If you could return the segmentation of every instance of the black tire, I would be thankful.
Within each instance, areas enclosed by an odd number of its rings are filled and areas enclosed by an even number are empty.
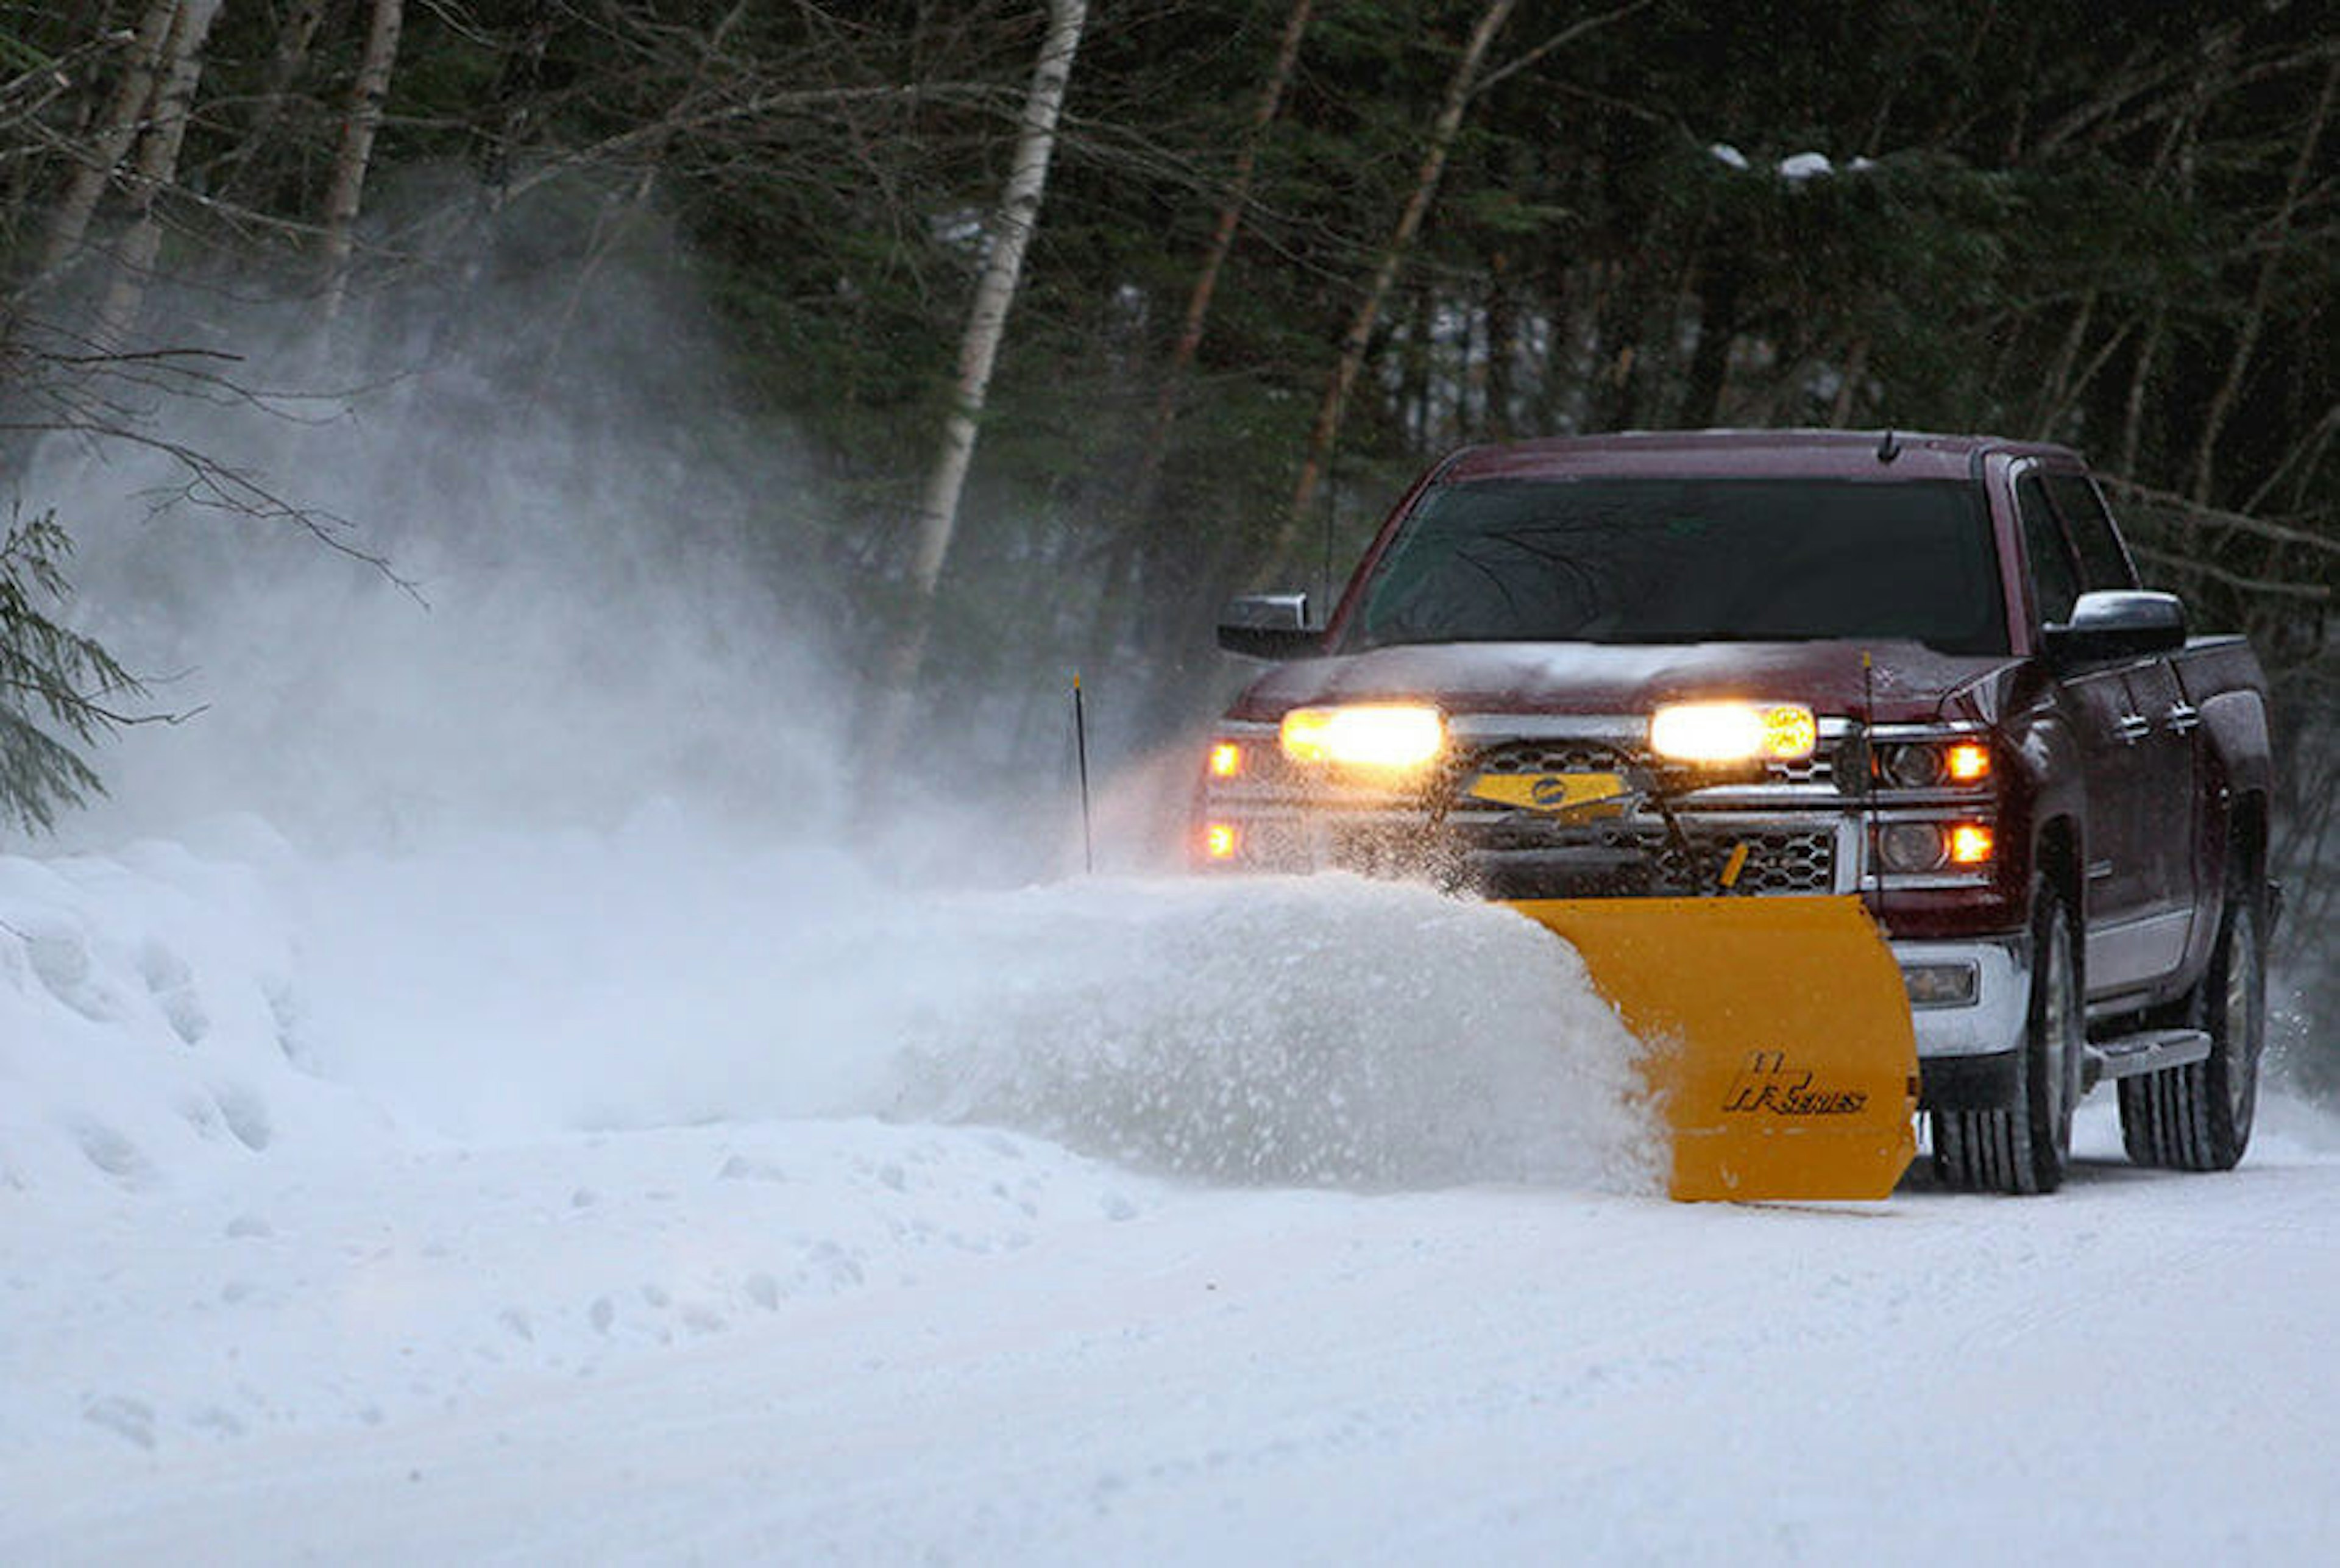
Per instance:
[[[2016,1102],[2006,1108],[1930,1112],[1934,1171],[1942,1185],[1960,1189],[2022,1195],[2050,1194],[2059,1186],[2068,1166],[2073,1114],[2079,1093],[2079,1069],[2085,1036],[2079,969],[2074,935],[2061,897],[2052,886],[2042,881],[2033,892],[2031,987]]]
[[[2212,1050],[2203,1061],[2123,1080],[2119,1086],[2119,1108],[2126,1151],[2136,1164],[2194,1171],[2228,1170],[2239,1163],[2247,1146],[2255,1116],[2259,1063],[2264,1045],[2266,997],[2261,911],[2246,880],[2229,886],[2223,905],[2218,933],[2208,970],[2184,1004],[2183,1022],[2211,1035]]]

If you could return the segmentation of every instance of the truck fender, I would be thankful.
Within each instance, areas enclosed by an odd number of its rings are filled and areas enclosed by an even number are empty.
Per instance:
[[[2221,780],[2232,796],[2267,795],[2272,788],[2271,741],[2265,703],[2256,690],[2238,690],[2211,695],[2200,708],[2204,758],[2209,774]]]
[[[2050,839],[2061,838],[2069,864],[2063,868],[2067,905],[2086,925],[2087,898],[2085,772],[2076,735],[2054,708],[2042,707],[2021,719],[2011,748],[2022,775],[2008,805],[2023,811],[2025,832],[2013,839],[2027,853],[2028,864],[2008,867],[2005,876],[2027,888],[2034,870],[2053,871]]]

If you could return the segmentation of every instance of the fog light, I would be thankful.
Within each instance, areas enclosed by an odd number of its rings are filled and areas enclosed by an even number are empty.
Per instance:
[[[1919,872],[1936,869],[1945,864],[1946,851],[1942,831],[1936,823],[1899,823],[1880,829],[1878,837],[1878,849],[1885,868],[1898,872]]]
[[[1234,823],[1214,822],[1205,826],[1203,837],[1204,852],[1207,858],[1215,861],[1234,859],[1240,847],[1240,836]]]
[[[1978,968],[1972,962],[1931,964],[1906,964],[1900,967],[1909,1003],[1913,1007],[1940,1007],[1975,1005],[1978,997]]]

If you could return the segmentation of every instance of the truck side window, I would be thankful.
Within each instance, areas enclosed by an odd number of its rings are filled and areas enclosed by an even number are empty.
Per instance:
[[[2136,589],[2137,582],[2101,497],[2087,479],[2076,473],[2057,472],[2044,476],[2048,494],[2062,517],[2080,565],[2082,587],[2087,590]]]
[[[2076,571],[2061,529],[2037,479],[2027,474],[2017,485],[2018,509],[2038,616],[2043,624],[2067,621],[2078,592]]]

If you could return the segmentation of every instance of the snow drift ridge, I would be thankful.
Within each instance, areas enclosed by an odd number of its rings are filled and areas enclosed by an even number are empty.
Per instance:
[[[503,1140],[706,1122],[863,1116],[1016,1126],[1098,1156],[1225,1182],[1384,1186],[1494,1180],[1640,1185],[1647,1177],[1651,1136],[1633,1102],[1632,1041],[1589,990],[1573,954],[1526,921],[1413,888],[1339,879],[1243,885],[1097,881],[1013,892],[905,898],[824,851],[739,852],[655,814],[618,833],[483,836],[435,853],[319,859],[244,840],[257,866],[223,865],[156,845],[116,859],[0,860],[0,1016],[7,1019],[0,1167],[20,1185],[80,1174],[152,1184],[193,1163],[265,1153],[235,1126],[274,1128],[321,1146],[378,1146],[388,1120],[416,1139]],[[84,972],[62,990],[55,972],[66,956]]]

